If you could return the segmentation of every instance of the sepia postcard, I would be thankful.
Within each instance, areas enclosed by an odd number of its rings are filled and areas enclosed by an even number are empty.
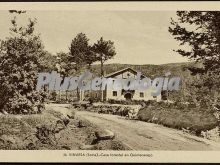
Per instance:
[[[220,163],[220,26],[220,2],[136,2],[12,2],[0,2],[0,9],[0,162],[112,162],[116,163],[125,162],[195,162],[200,163],[211,162]]]

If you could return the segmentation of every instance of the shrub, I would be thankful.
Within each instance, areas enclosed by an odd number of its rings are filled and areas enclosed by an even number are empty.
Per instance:
[[[43,104],[45,95],[43,91],[40,92],[35,90],[37,82],[37,74],[43,66],[41,64],[40,58],[45,52],[43,47],[42,42],[39,36],[34,34],[34,27],[36,22],[30,19],[27,27],[19,26],[15,16],[15,18],[11,20],[12,26],[10,29],[10,34],[12,34],[5,39],[0,41],[0,59],[1,63],[0,74],[0,111],[5,111],[9,113],[18,114],[25,114],[34,113],[34,105],[36,101],[42,102]]]
[[[145,103],[145,105],[155,104],[159,103],[155,100],[147,100],[149,101],[141,100],[134,100],[130,101],[124,100],[118,100],[110,99],[106,102],[113,104],[117,104],[130,105],[134,105],[141,104]]]
[[[144,108],[139,111],[138,114],[138,119],[143,121],[150,122],[158,124],[161,124],[165,126],[174,128],[178,129],[182,129],[183,128],[188,129],[196,133],[196,134],[200,134],[202,130],[203,131],[210,130],[214,128],[219,125],[218,121],[214,115],[212,111],[204,109],[195,108],[181,109],[162,107],[147,107],[149,108]]]
[[[56,91],[52,91],[50,95],[50,99],[56,101],[57,96],[57,92]]]

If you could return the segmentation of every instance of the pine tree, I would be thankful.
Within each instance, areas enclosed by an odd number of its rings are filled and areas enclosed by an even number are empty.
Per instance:
[[[96,54],[96,56],[97,60],[101,62],[101,77],[104,77],[104,67],[103,67],[105,62],[108,60],[113,58],[116,54],[115,48],[114,46],[114,42],[110,41],[111,40],[105,41],[102,36],[99,40],[93,45],[93,49]],[[104,94],[102,90],[101,97],[102,102],[104,99]]]
[[[93,45],[93,49],[97,56],[98,61],[102,62],[101,63],[101,76],[104,76],[104,73],[103,66],[106,61],[112,58],[116,55],[114,44],[114,42],[113,42],[109,40],[110,41],[106,41],[102,38],[104,37],[101,37],[100,40],[99,40]]]
[[[171,22],[171,27],[169,27],[169,31],[180,44],[181,48],[175,51],[181,55],[187,57],[191,60],[197,63],[194,67],[190,67],[191,74],[195,76],[194,80],[188,87],[194,97],[196,97],[196,101],[200,103],[209,102],[209,104],[216,103],[218,99],[220,83],[219,81],[220,75],[220,15],[220,11],[177,11],[177,15],[178,19],[176,21],[172,19]]]

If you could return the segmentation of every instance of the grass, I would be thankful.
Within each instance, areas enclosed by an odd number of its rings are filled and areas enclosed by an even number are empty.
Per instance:
[[[31,131],[31,129],[30,125],[29,125],[23,121],[18,118],[14,116],[8,115],[4,115],[0,116],[0,135],[5,134],[3,135],[8,135],[12,134],[15,135],[20,136],[24,135],[25,132],[30,131]]]
[[[150,106],[152,107],[147,107],[140,110],[138,114],[138,119],[142,121],[150,122],[158,124],[161,124],[165,126],[174,128],[179,129],[183,129],[181,128],[187,129],[197,134],[200,134],[202,130],[203,131],[211,130],[212,129],[219,125],[218,121],[212,112],[208,110],[204,109],[195,108],[179,109],[171,107],[167,107],[159,106],[161,107],[155,106]]]
[[[57,121],[63,121],[63,114],[59,112],[55,111],[51,109],[47,109],[40,114],[22,115],[11,115],[13,114],[5,115],[0,115],[0,150],[61,150],[65,149],[78,150],[82,146],[86,144],[91,144],[94,140],[95,136],[93,136],[94,132],[98,130],[99,128],[86,120],[82,119],[79,117],[73,118],[75,117],[69,118],[70,122],[65,127],[62,123],[57,125]],[[116,140],[106,140],[108,141],[103,141],[94,145],[94,149],[99,149],[120,150],[124,149],[124,146]],[[85,127],[79,128],[78,125],[79,121],[82,121]],[[72,112],[71,116],[75,116],[75,112],[70,109],[70,112]],[[60,132],[56,132],[57,129]],[[62,127],[63,129],[59,129]]]

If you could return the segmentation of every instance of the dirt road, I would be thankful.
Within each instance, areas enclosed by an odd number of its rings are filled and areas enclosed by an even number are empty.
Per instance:
[[[102,128],[110,130],[115,133],[117,139],[121,141],[132,149],[135,150],[187,150],[192,151],[199,150],[203,151],[204,150],[220,150],[220,143],[209,140],[191,135],[183,132],[179,130],[169,128],[159,125],[140,121],[134,120],[128,120],[123,118],[119,116],[104,114],[99,114],[91,112],[83,111],[77,111],[76,114],[86,119]],[[55,109],[60,111],[66,112],[67,108],[61,105],[54,105]]]

